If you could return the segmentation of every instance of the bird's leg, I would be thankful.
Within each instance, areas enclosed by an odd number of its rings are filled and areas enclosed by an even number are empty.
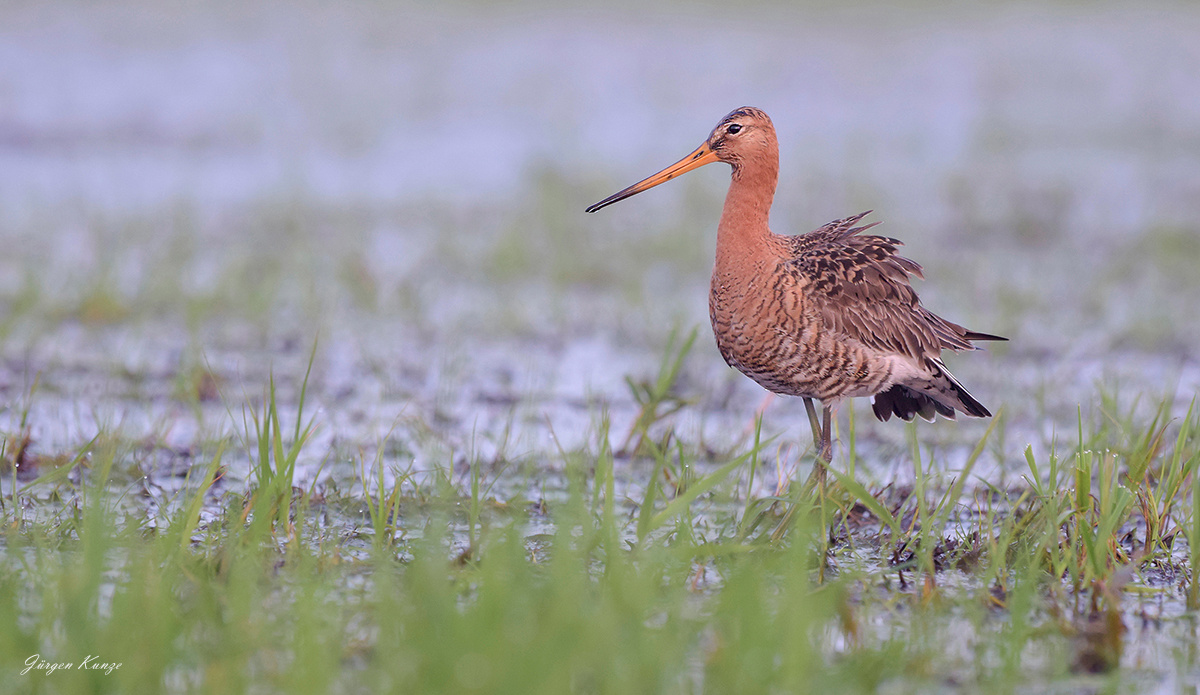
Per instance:
[[[832,406],[828,405],[823,405],[823,416],[821,450],[821,459],[827,464],[832,462],[832,441],[831,436]]]
[[[817,415],[812,398],[805,397],[803,400],[812,430],[814,444],[819,450],[822,446],[822,436],[820,426],[820,422]]]
[[[832,410],[830,406],[823,405],[823,417],[819,419],[812,399],[805,397],[804,401],[813,435],[814,445],[820,459],[816,464],[809,479],[809,484],[823,485],[826,473],[825,467],[831,460],[831,420]]]

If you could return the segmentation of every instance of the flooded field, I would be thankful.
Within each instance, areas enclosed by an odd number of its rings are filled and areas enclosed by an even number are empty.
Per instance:
[[[637,444],[635,383],[653,382],[693,328],[699,336],[682,361],[649,439],[673,445],[702,472],[713,472],[750,449],[763,390],[725,366],[707,328],[707,287],[726,170],[713,166],[593,216],[584,207],[683,156],[732,108],[750,103],[772,114],[781,142],[781,179],[771,227],[794,234],[869,208],[927,274],[916,290],[937,314],[1011,342],[947,359],[952,370],[1000,419],[977,459],[970,456],[990,422],[876,423],[865,401],[841,409],[834,462],[854,461],[854,479],[897,509],[925,474],[943,491],[970,465],[963,501],[1024,488],[1029,464],[1081,450],[1080,427],[1122,455],[1136,449],[1162,407],[1172,443],[1200,384],[1200,12],[1187,4],[935,8],[926,4],[740,8],[707,4],[613,10],[369,4],[349,7],[273,5],[161,8],[141,3],[84,6],[20,2],[0,8],[0,425],[6,520],[60,514],[50,490],[20,488],[98,443],[114,443],[113,487],[128,491],[120,509],[150,526],[180,506],[184,477],[224,443],[224,476],[206,497],[201,522],[217,520],[227,496],[254,483],[255,429],[273,376],[284,431],[292,431],[301,403],[314,428],[296,460],[295,487],[329,497],[363,495],[363,468],[379,467],[385,486],[469,488],[480,470],[495,505],[565,501],[573,458],[612,450],[617,507],[632,519],[658,470]],[[1139,568],[1125,607],[1127,690],[1195,691],[1195,627],[1184,605],[1185,576]],[[801,403],[777,397],[763,415],[760,470],[697,514],[697,528],[721,529],[722,515],[807,477],[813,457]],[[332,533],[363,554],[361,504],[331,505]],[[843,564],[886,565],[881,549],[839,547]],[[531,539],[554,530],[554,513],[524,517]],[[395,533],[419,538],[426,515],[417,513]],[[473,532],[458,524],[454,544],[474,546]],[[1091,691],[1095,683],[1063,681],[1061,692]],[[963,529],[981,508],[964,504]],[[924,465],[913,465],[914,436]]]

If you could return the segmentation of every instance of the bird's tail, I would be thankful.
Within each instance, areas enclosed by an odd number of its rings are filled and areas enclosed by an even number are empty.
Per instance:
[[[906,421],[911,421],[916,414],[928,421],[933,421],[936,414],[954,420],[958,410],[972,417],[991,417],[990,411],[971,395],[940,362],[931,363],[932,373],[929,379],[921,383],[898,384],[874,396],[872,408],[876,418],[886,422],[893,414]]]
[[[1007,342],[1008,338],[990,334],[967,330],[963,337],[969,341],[1003,341]]]

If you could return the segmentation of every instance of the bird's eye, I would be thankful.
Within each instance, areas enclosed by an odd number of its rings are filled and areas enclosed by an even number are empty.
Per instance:
[[[731,135],[737,134],[742,129],[742,125],[734,123],[728,126],[726,132]]]

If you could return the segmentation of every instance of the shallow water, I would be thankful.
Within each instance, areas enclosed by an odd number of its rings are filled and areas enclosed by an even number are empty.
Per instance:
[[[801,230],[868,206],[926,267],[925,302],[951,318],[1013,339],[988,351],[951,358],[951,367],[984,403],[1007,414],[1004,446],[980,473],[1000,476],[1028,443],[1040,452],[1073,433],[1077,407],[1090,416],[1100,390],[1152,402],[1172,393],[1182,409],[1200,386],[1195,356],[1200,162],[1199,13],[1184,4],[1151,12],[1065,6],[958,10],[933,17],[920,8],[760,9],[748,14],[681,6],[629,20],[587,11],[384,8],[285,10],[282,5],[165,12],[134,4],[101,8],[22,4],[4,9],[0,126],[0,233],[9,252],[0,261],[0,297],[5,303],[0,425],[12,432],[23,394],[38,375],[30,416],[34,445],[47,453],[78,445],[104,424],[181,449],[233,429],[228,407],[210,401],[195,409],[175,399],[180,372],[208,365],[233,404],[260,393],[269,370],[294,391],[319,333],[313,395],[321,424],[317,449],[372,447],[406,422],[427,425],[445,450],[511,451],[539,458],[586,443],[602,403],[621,432],[637,413],[623,379],[652,376],[671,327],[704,326],[706,277],[723,177],[716,166],[591,217],[581,207],[685,153],[730,106],[753,102],[773,112],[785,150],[775,229]],[[684,438],[722,449],[741,442],[762,390],[725,368],[703,329],[679,387],[694,402],[673,423]],[[904,428],[871,422],[860,404],[857,452],[883,479],[905,474]],[[986,425],[968,422],[920,427],[921,437],[954,466]],[[780,400],[768,410],[767,431],[804,446],[802,408]]]
[[[784,150],[774,230],[797,232],[870,207],[928,273],[918,288],[928,306],[956,321],[1012,339],[987,351],[949,358],[951,368],[981,401],[1006,418],[974,472],[1003,488],[1024,473],[1023,451],[1074,447],[1077,417],[1102,422],[1100,394],[1112,394],[1143,421],[1164,397],[1182,414],[1199,389],[1200,291],[1200,12],[1186,4],[1159,4],[1152,10],[1086,5],[944,8],[873,6],[800,10],[767,5],[745,12],[707,5],[628,11],[362,5],[348,8],[261,5],[165,11],[137,3],[97,6],[21,3],[0,8],[0,430],[13,437],[27,413],[32,453],[46,457],[74,451],[102,430],[148,444],[134,465],[163,489],[216,439],[246,436],[243,403],[258,403],[273,372],[285,419],[294,412],[313,341],[319,339],[306,409],[318,426],[298,469],[304,486],[318,473],[352,488],[355,467],[382,446],[387,465],[421,473],[483,460],[501,477],[496,497],[545,495],[505,464],[531,461],[555,481],[566,451],[594,450],[602,412],[612,418],[613,440],[623,439],[638,411],[624,379],[653,379],[671,329],[701,328],[676,389],[691,404],[665,423],[704,460],[744,447],[762,390],[724,366],[707,332],[705,291],[725,173],[715,166],[592,216],[582,208],[689,152],[730,108],[753,103],[773,114]],[[905,426],[875,422],[862,402],[855,407],[856,470],[863,481],[904,485],[914,475]],[[756,493],[806,471],[807,424],[798,403],[777,398],[764,417],[764,436],[778,436]],[[987,426],[973,422],[919,424],[918,439],[938,471],[958,469]],[[617,480],[628,498],[640,499],[646,462],[620,457]],[[189,380],[210,369],[217,397],[199,399]],[[231,453],[228,486],[248,476],[248,457]]]

